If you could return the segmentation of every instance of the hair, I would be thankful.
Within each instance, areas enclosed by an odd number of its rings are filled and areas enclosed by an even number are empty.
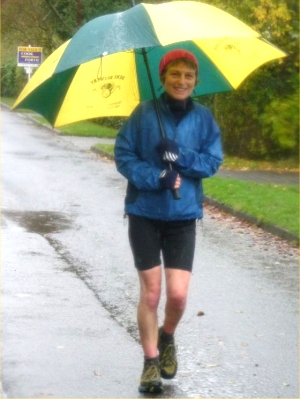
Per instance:
[[[184,63],[190,68],[196,71],[197,71],[197,67],[193,61],[187,58],[176,58],[167,64],[160,77],[161,82],[164,82],[165,78],[165,76],[169,67],[175,66],[182,62]],[[196,84],[197,84],[199,80],[196,75]]]

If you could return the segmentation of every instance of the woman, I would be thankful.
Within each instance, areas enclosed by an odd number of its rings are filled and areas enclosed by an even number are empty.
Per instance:
[[[185,50],[179,49],[168,52],[162,59],[159,66],[160,79],[165,91],[157,101],[158,107],[167,139],[162,139],[153,101],[146,101],[137,107],[117,135],[115,149],[115,157],[117,169],[128,181],[125,203],[125,211],[129,219],[129,239],[140,282],[140,298],[137,315],[141,342],[144,353],[144,366],[139,388],[140,392],[160,392],[162,388],[161,377],[168,379],[173,378],[177,371],[177,362],[174,338],[174,334],[185,309],[194,256],[196,220],[203,217],[202,203],[203,199],[202,180],[215,174],[222,161],[221,139],[219,129],[209,110],[191,99],[191,95],[198,80],[198,61],[193,54]],[[166,294],[165,317],[162,325],[159,329],[157,311],[161,293],[162,274],[161,255],[163,260],[166,282]],[[177,200],[173,199],[172,190],[179,189],[181,198]],[[172,164],[171,170],[167,164]]]

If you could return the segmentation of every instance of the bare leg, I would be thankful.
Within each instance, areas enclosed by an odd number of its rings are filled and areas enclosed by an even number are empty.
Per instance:
[[[163,326],[164,331],[169,334],[174,334],[176,328],[185,310],[187,299],[188,290],[190,279],[191,273],[188,271],[167,268],[165,269],[166,277],[166,286],[167,300],[165,308],[165,318]]]
[[[157,266],[153,268],[145,271],[139,272],[140,284],[140,301],[138,307],[137,316],[140,335],[141,343],[145,357],[153,358],[157,356],[158,322],[157,310],[159,303],[161,292],[161,266]]]

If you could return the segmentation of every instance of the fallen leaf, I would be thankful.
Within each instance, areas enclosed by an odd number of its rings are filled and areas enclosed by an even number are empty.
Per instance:
[[[197,314],[197,316],[202,316],[206,314],[202,311],[199,311]]]
[[[220,364],[208,364],[202,367],[203,368],[212,368],[220,366]]]
[[[179,375],[182,377],[187,377],[192,373],[190,372],[181,372]]]

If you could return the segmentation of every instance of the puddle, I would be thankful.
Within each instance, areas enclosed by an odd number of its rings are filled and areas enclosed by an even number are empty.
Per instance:
[[[70,228],[72,224],[72,220],[65,214],[60,212],[42,211],[19,211],[3,210],[2,215],[17,223],[20,226],[24,228],[29,232],[35,233],[43,235],[60,231],[66,229]]]

